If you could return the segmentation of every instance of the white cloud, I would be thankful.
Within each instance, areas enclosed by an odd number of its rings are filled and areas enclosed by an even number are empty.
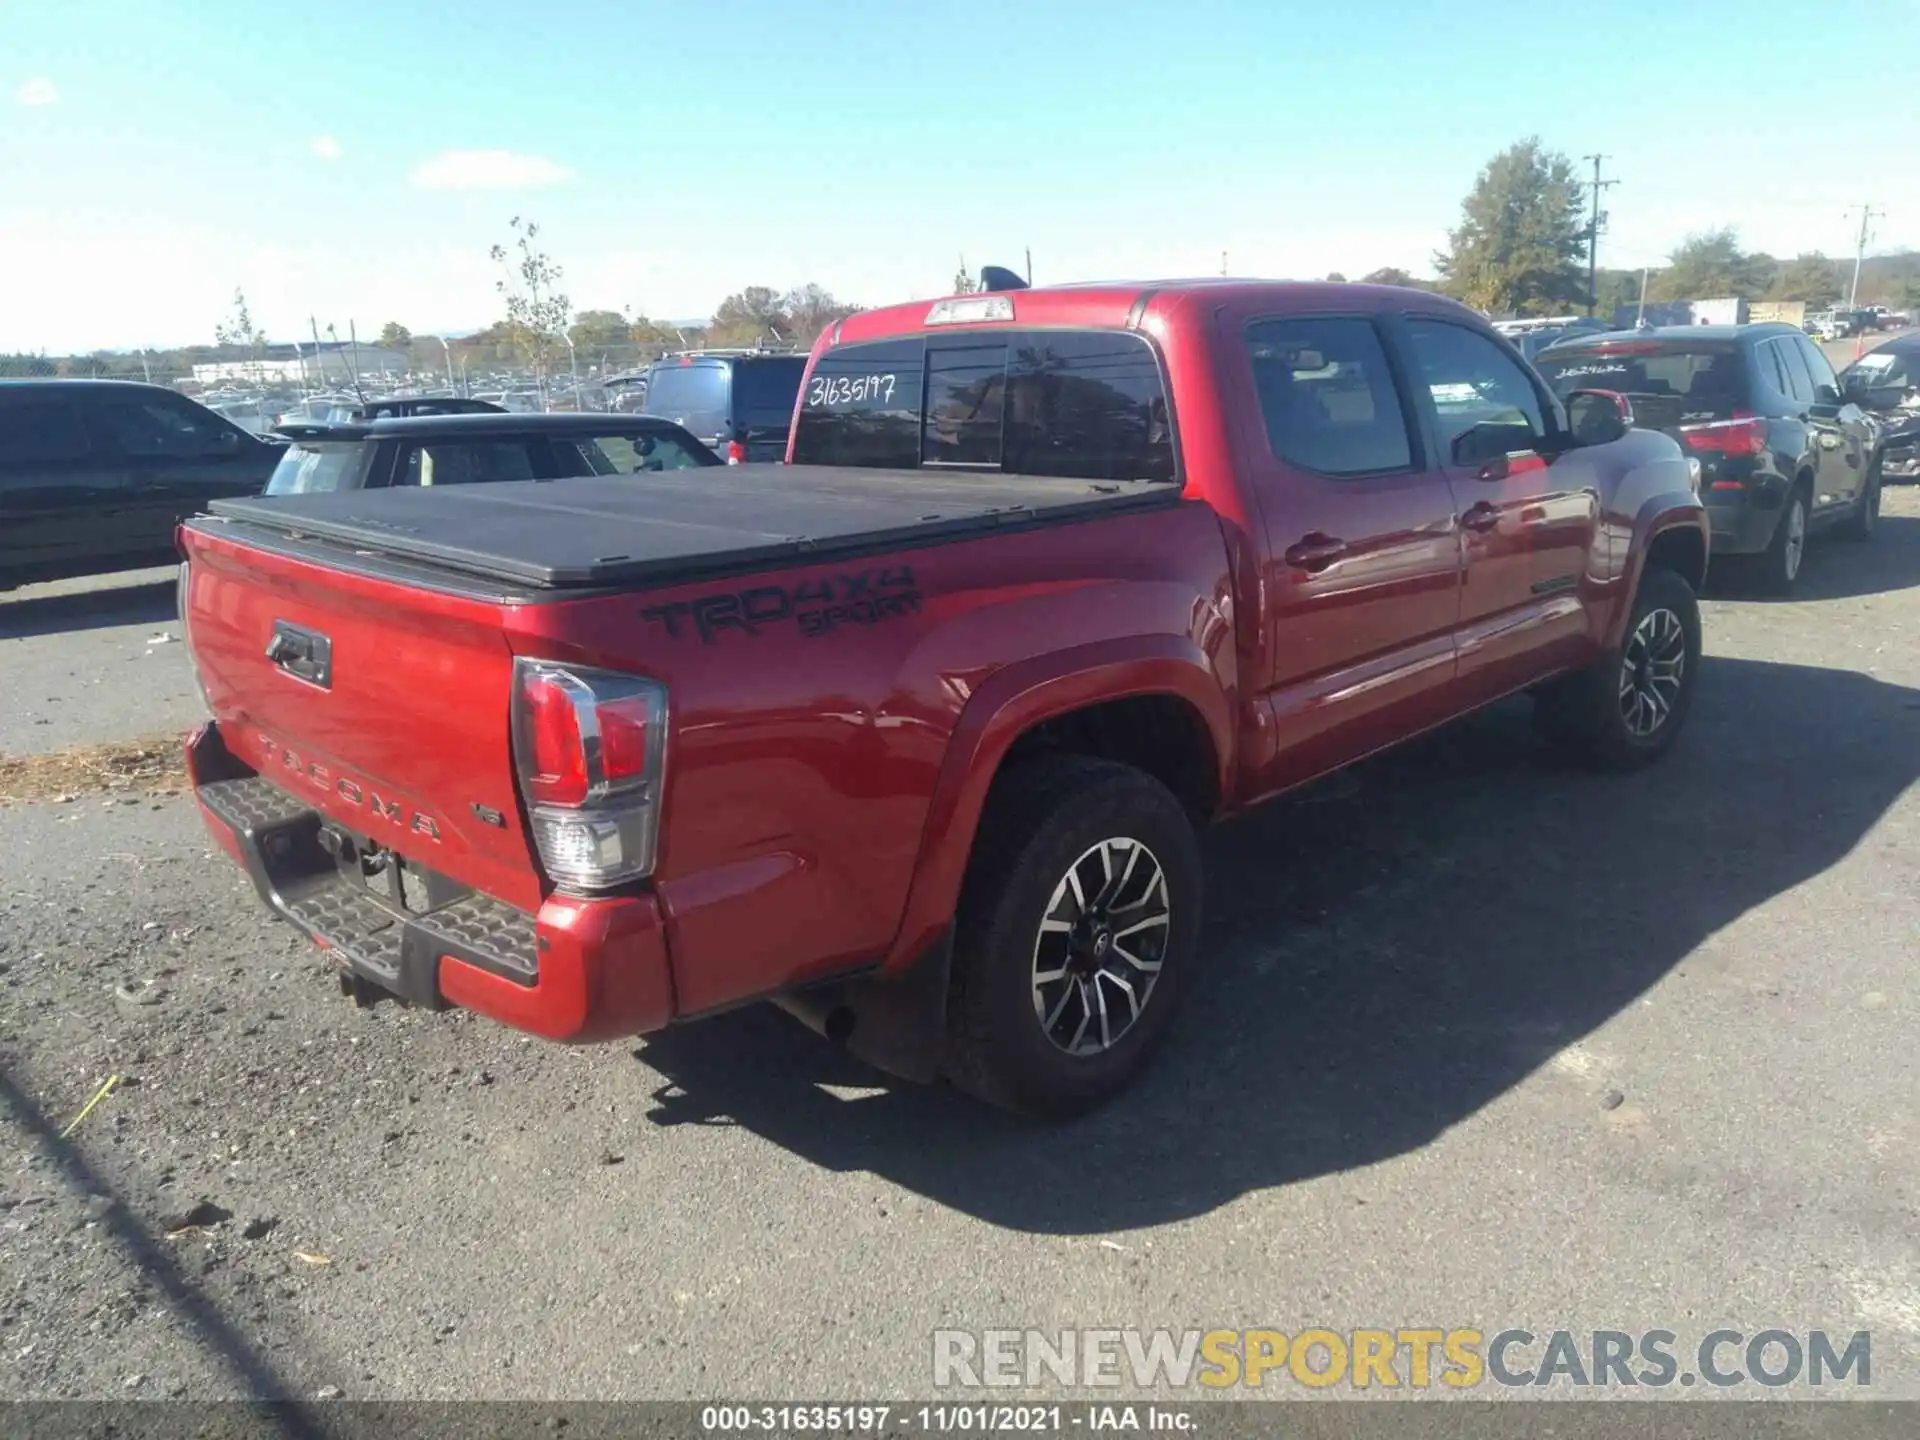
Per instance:
[[[312,140],[310,144],[311,153],[322,160],[335,161],[341,158],[343,152],[340,143],[331,135],[321,135]]]
[[[525,155],[503,150],[453,150],[443,152],[422,163],[412,174],[412,183],[419,188],[445,190],[516,189],[548,186],[563,183],[574,178],[572,172],[543,156]]]
[[[54,104],[58,97],[57,89],[51,80],[44,77],[37,77],[27,81],[16,90],[14,97],[17,103],[24,106],[42,106]]]

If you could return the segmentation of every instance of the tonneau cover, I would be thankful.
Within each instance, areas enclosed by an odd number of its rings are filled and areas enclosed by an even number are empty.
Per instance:
[[[211,512],[236,522],[346,543],[356,548],[433,561],[461,571],[547,589],[666,582],[732,566],[808,559],[815,551],[833,553],[1063,520],[1089,510],[1174,503],[1179,485],[931,470],[895,470],[755,464],[629,475],[421,488],[401,487],[213,501]]]

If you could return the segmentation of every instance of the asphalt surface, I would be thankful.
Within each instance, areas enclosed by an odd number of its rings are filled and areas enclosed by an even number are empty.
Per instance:
[[[77,801],[0,811],[0,1398],[345,1394],[396,1398],[929,1396],[935,1328],[1428,1326],[1673,1329],[1686,1345],[1712,1329],[1872,1332],[1872,1394],[1920,1398],[1920,1009],[1912,982],[1920,922],[1920,490],[1901,489],[1872,545],[1816,544],[1800,599],[1781,603],[1721,594],[1706,604],[1707,663],[1690,732],[1662,767],[1625,780],[1568,772],[1532,745],[1524,704],[1503,706],[1209,836],[1207,974],[1144,1082],[1107,1111],[1063,1129],[1036,1127],[862,1070],[775,1012],[745,1011],[621,1046],[557,1049],[469,1016],[352,1008],[316,952],[266,916],[184,801]],[[136,586],[113,598],[0,601],[0,669],[9,697],[0,750],[184,724],[196,703],[178,645],[144,644],[170,625],[170,597]],[[103,1080],[122,1082],[61,1140]]]

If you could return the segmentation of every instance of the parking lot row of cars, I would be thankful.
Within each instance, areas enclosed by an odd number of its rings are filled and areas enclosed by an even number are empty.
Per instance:
[[[547,414],[511,391],[474,397],[414,392],[369,401],[347,394],[317,395],[275,410],[276,425],[263,435],[170,389],[129,383],[44,380],[0,382],[0,586],[169,563],[177,525],[218,497],[364,485],[451,484],[474,480],[643,471],[784,458],[806,356],[745,349],[671,355],[639,372],[599,380],[608,408],[591,414]],[[1871,529],[1885,479],[1920,479],[1920,333],[1895,337],[1836,374],[1820,350],[1791,325],[1685,326],[1613,332],[1590,318],[1560,317],[1494,327],[1560,390],[1603,388],[1625,395],[1637,424],[1671,433],[1695,461],[1714,524],[1715,555],[1744,565],[1776,593],[1796,583],[1809,535],[1829,526]]]

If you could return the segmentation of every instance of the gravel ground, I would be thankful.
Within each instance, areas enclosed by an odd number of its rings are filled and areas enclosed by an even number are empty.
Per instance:
[[[1875,544],[1815,548],[1803,597],[1787,604],[1723,596],[1708,603],[1709,663],[1689,737],[1662,768],[1624,781],[1560,770],[1530,745],[1524,706],[1504,706],[1210,836],[1208,976],[1143,1085],[1100,1115],[1055,1131],[994,1115],[944,1091],[889,1084],[770,1011],[741,1012],[624,1046],[551,1048],[469,1016],[353,1009],[313,950],[266,916],[181,799],[0,809],[0,1398],[345,1394],[394,1398],[928,1396],[931,1330],[996,1326],[1524,1326],[1873,1332],[1873,1393],[1920,1398],[1920,1077],[1912,971],[1920,944],[1920,491],[1893,491]],[[55,604],[0,656],[11,690],[36,709],[43,676],[58,686],[61,734],[112,735],[190,717],[175,646],[141,653],[167,614],[155,601],[134,623],[84,629],[99,610]],[[60,1134],[110,1075],[121,1081],[63,1141]],[[155,685],[139,698],[112,682],[129,667]]]

